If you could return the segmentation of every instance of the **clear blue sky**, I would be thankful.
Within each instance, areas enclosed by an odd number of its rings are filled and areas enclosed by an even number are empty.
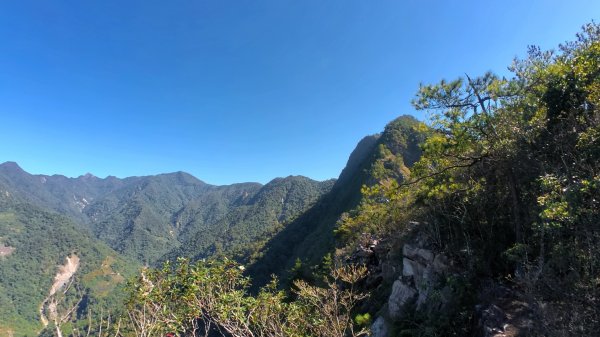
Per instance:
[[[600,16],[600,1],[389,1],[317,0],[111,1],[18,1],[0,1],[0,161],[15,161],[31,173],[78,175],[90,172],[98,176],[115,175],[121,177],[183,170],[213,184],[253,181],[265,182],[275,177],[300,174],[319,180],[338,176],[354,146],[363,136],[381,131],[386,123],[400,114],[415,114],[409,103],[421,82],[433,82],[467,73],[477,75],[488,70],[504,74],[514,56],[524,56],[527,45],[536,44],[548,49],[573,38],[581,25]]]

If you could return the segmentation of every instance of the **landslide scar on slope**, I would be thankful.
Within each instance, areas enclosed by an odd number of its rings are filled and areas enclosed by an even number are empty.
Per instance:
[[[47,307],[49,318],[55,320],[57,315],[56,310],[56,302],[52,297],[69,282],[78,269],[80,260],[78,256],[74,254],[66,257],[66,261],[64,265],[59,266],[59,269],[54,279],[53,284],[50,289],[49,294],[40,306],[40,320],[44,326],[48,326],[48,320],[44,313],[46,307]]]
[[[4,244],[0,244],[0,257],[8,256],[9,255],[14,252],[15,248],[14,247],[6,246],[2,245]]]
[[[59,270],[55,277],[54,282],[50,290],[49,296],[52,296],[67,283],[76,272],[78,270],[80,258],[77,255],[67,256],[65,265],[59,266]]]

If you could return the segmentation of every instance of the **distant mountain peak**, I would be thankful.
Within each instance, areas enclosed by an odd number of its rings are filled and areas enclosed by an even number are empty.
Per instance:
[[[12,161],[7,161],[1,164],[0,163],[0,168],[2,168],[6,170],[12,170],[23,171],[23,170],[16,162]]]
[[[177,171],[175,172],[160,174],[158,176],[170,177],[175,179],[179,181],[181,183],[198,184],[203,185],[208,185],[207,183],[186,172],[182,171]]]
[[[80,178],[87,179],[96,179],[98,178],[94,175],[88,172],[89,173],[83,174],[85,175],[80,176]]]

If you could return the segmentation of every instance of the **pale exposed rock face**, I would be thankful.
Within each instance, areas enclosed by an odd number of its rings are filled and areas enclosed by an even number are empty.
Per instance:
[[[381,316],[376,319],[371,328],[374,337],[389,337],[389,326],[392,322],[400,320],[406,315],[407,309],[416,306],[416,310],[431,312],[442,310],[452,301],[453,293],[451,288],[442,286],[442,280],[451,274],[451,264],[448,258],[442,254],[437,254],[433,251],[423,247],[419,244],[403,244],[402,249],[402,264],[401,268],[402,274],[393,282],[392,291],[387,302],[387,311]],[[436,296],[434,301],[430,296],[435,292]],[[389,269],[396,267],[389,265]]]
[[[378,317],[372,325],[371,328],[371,337],[388,337],[389,335],[389,329],[387,323],[383,317]]]
[[[7,256],[11,254],[15,251],[15,247],[5,246],[4,245],[0,243],[0,257]]]
[[[403,254],[406,258],[414,260],[419,260],[425,263],[432,262],[434,258],[434,255],[432,251],[407,244],[403,245]]]
[[[418,277],[420,277],[423,273],[426,267],[422,264],[420,263],[405,257],[404,259],[403,257],[403,270],[402,272],[403,276]]]
[[[439,308],[425,308],[430,295],[439,283],[442,277],[448,275],[449,271],[449,263],[447,258],[442,254],[436,254],[430,250],[408,244],[404,244],[403,249],[403,257],[402,276],[394,282],[392,292],[388,301],[388,315],[394,320],[402,318],[402,308],[412,301],[416,301],[416,310],[435,309]],[[442,289],[441,294],[448,293]],[[441,296],[440,299],[444,300],[446,296]],[[442,302],[441,305],[435,307],[444,307]]]
[[[366,281],[366,287],[374,289],[382,284],[382,280],[392,283],[392,289],[385,306],[371,327],[372,337],[388,337],[390,333],[390,327],[393,322],[402,320],[409,311],[414,309],[431,313],[441,311],[450,306],[455,295],[453,289],[443,285],[445,278],[453,274],[451,261],[444,255],[427,248],[427,239],[421,236],[416,238],[413,242],[402,244],[370,237],[366,237],[364,241],[354,251],[351,258],[352,262],[367,265],[371,274]],[[414,227],[419,224],[410,224]],[[431,295],[435,294],[435,298]]]
[[[56,298],[54,295],[60,290],[67,285],[77,271],[79,267],[80,260],[78,256],[74,254],[66,257],[65,265],[58,266],[60,267],[54,279],[53,285],[50,289],[49,294],[40,306],[40,321],[46,327],[49,323],[48,319],[56,321],[58,319]]]
[[[72,255],[67,257],[66,256],[66,260],[65,264],[59,267],[59,270],[55,277],[54,282],[50,290],[49,296],[52,296],[68,282],[78,269],[80,260],[78,256]]]
[[[402,318],[403,311],[402,309],[408,304],[412,302],[416,299],[418,295],[417,290],[410,286],[400,280],[394,282],[392,289],[392,293],[388,300],[388,312],[390,317],[394,320]]]
[[[375,249],[373,254],[378,262],[377,268],[371,268],[377,271],[378,275],[393,274],[393,283],[390,296],[371,327],[371,337],[390,337],[390,328],[396,322],[400,322],[413,310],[431,314],[450,312],[454,309],[458,299],[458,294],[454,288],[446,282],[451,277],[460,277],[459,271],[447,256],[427,248],[426,240],[417,238],[415,241],[391,248],[386,254],[377,254]],[[534,326],[532,317],[533,311],[521,293],[517,290],[501,284],[495,281],[491,281],[480,292],[479,304],[473,308],[476,319],[476,325],[475,335],[481,337],[505,337],[528,336]],[[365,254],[364,258],[373,259],[372,255]],[[395,251],[395,258],[390,258]]]

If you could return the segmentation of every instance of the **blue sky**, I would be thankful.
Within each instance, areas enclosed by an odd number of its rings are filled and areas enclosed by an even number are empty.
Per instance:
[[[363,136],[381,131],[387,122],[402,114],[412,114],[423,120],[425,116],[416,114],[409,103],[421,82],[427,83],[468,74],[475,76],[489,70],[502,74],[515,56],[524,56],[528,44],[551,48],[573,37],[583,23],[599,18],[600,1],[407,1],[299,0],[131,1],[0,1],[0,161],[15,161],[31,173],[78,175],[90,172],[100,177],[142,175],[183,170],[209,183],[220,184],[247,181],[266,182],[275,177],[299,174],[320,180],[338,176],[354,146]]]

